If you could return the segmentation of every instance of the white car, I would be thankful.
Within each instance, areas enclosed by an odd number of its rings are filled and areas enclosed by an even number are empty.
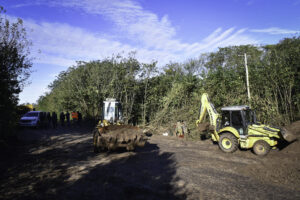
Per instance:
[[[43,115],[45,115],[45,113],[40,111],[31,111],[27,113],[20,119],[19,124],[20,126],[33,127],[38,127],[42,125],[43,123],[43,117],[44,119]]]

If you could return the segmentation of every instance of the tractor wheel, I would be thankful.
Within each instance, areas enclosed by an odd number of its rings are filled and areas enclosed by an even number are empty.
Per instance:
[[[131,142],[127,144],[126,149],[128,151],[134,151],[135,147],[133,142]]]
[[[94,153],[99,153],[98,141],[98,137],[100,136],[96,135],[95,138],[96,143],[94,143]]]
[[[93,140],[94,152],[97,153],[99,152],[99,146],[98,148],[99,144],[98,145],[99,141],[99,135],[97,130],[95,130],[93,134]]]
[[[219,145],[220,149],[225,152],[228,153],[232,153],[236,151],[238,147],[238,143],[237,139],[233,134],[229,133],[224,133],[220,136]]]
[[[253,150],[255,154],[260,156],[264,156],[268,154],[270,150],[270,146],[267,142],[262,140],[259,140],[254,144],[253,149]]]
[[[93,143],[95,146],[97,139],[97,134],[98,136],[97,131],[98,130],[94,130],[93,133]]]
[[[137,146],[140,147],[144,147],[146,142],[147,141],[145,141],[142,139],[141,139],[137,142]]]

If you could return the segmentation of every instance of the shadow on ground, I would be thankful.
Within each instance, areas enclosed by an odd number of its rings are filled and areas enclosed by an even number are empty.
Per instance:
[[[48,140],[32,146],[22,146],[13,157],[1,161],[0,190],[0,199],[186,199],[186,194],[185,187],[176,176],[176,165],[173,153],[161,153],[158,146],[154,144],[148,144],[143,148],[138,149],[134,152],[128,152],[120,150],[112,153],[103,153],[95,154],[92,150],[92,136],[90,130],[81,128],[76,131],[68,131],[66,127],[64,130],[54,132],[50,130]]]

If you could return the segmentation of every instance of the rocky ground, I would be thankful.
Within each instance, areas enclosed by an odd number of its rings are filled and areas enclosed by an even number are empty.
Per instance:
[[[94,154],[92,144],[92,126],[72,126],[70,127],[60,127],[56,129],[26,129],[19,132],[18,136],[19,140],[9,152],[2,153],[0,163],[0,199],[281,199],[300,199],[300,142],[297,141],[280,150],[273,150],[265,157],[258,157],[250,151],[238,151],[232,154],[226,154],[220,151],[217,145],[213,145],[210,140],[200,141],[191,141],[168,136],[152,135],[144,148],[139,148],[132,152],[121,149],[115,152]],[[300,121],[288,127],[299,135]]]

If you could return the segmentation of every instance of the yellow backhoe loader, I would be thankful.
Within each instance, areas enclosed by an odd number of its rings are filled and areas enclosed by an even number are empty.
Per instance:
[[[201,104],[200,109],[199,118],[196,122],[198,127],[204,120],[207,112],[209,115],[210,126],[211,132],[211,139],[215,142],[217,142],[221,150],[225,152],[231,153],[237,150],[238,147],[245,149],[252,149],[255,154],[263,156],[267,154],[271,148],[275,148],[279,141],[284,140],[290,142],[292,142],[296,137],[285,129],[277,127],[270,126],[257,122],[255,112],[251,110],[249,106],[244,105],[240,106],[235,106],[225,107],[221,108],[222,114],[218,114],[214,106],[210,101],[207,93],[204,93],[201,98]]]

